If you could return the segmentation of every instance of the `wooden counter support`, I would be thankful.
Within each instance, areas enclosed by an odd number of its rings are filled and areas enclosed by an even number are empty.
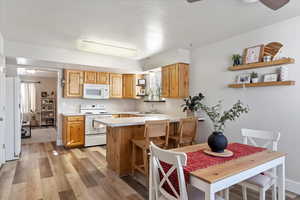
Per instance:
[[[106,157],[108,165],[108,168],[116,172],[119,176],[123,176],[131,174],[132,156],[132,148],[131,139],[144,139],[144,125],[137,125],[135,126],[113,127],[108,127],[107,134],[107,152]],[[176,129],[177,123],[170,123],[170,134],[173,134]],[[139,160],[139,154],[138,157]]]

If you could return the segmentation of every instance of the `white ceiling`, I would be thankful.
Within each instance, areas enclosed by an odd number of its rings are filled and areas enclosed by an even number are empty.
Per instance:
[[[243,3],[242,0],[205,0],[192,4],[186,3],[186,0],[53,0],[49,1],[37,0],[4,0],[4,35],[7,40],[23,42],[72,49],[76,49],[76,41],[81,38],[94,39],[100,41],[111,41],[125,46],[131,48],[137,48],[139,51],[139,55],[136,59],[144,58],[167,49],[176,48],[187,48],[191,42],[194,47],[217,41],[254,29],[280,21],[299,15],[300,5],[300,0],[292,0],[287,6],[276,12],[269,9],[260,3],[248,4]]]

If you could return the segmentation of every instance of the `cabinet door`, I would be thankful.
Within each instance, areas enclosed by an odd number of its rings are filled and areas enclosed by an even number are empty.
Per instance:
[[[84,74],[84,83],[89,84],[96,84],[97,82],[97,72],[89,71],[85,71]]]
[[[122,98],[122,75],[120,74],[111,73],[110,76],[110,97],[113,98]]]
[[[179,76],[179,97],[185,98],[189,96],[189,64],[180,63],[179,66]]]
[[[179,82],[178,69],[178,65],[173,65],[169,67],[169,77],[170,75],[169,80],[170,81],[169,84],[170,90],[169,97],[174,98],[178,97],[179,95]]]
[[[81,97],[82,97],[83,93],[83,71],[75,70],[64,70],[64,78],[65,82],[64,91],[64,97],[76,98]]]
[[[170,92],[169,77],[170,79],[169,72],[169,67],[167,66],[168,67],[163,67],[162,70],[162,97],[169,97]]]
[[[98,72],[97,75],[97,84],[109,84],[109,73],[107,72]]]
[[[70,121],[72,122],[68,122],[67,129],[67,136],[66,141],[67,139],[67,144],[65,144],[69,147],[79,146],[83,146],[84,144],[84,121]]]
[[[123,98],[135,98],[136,96],[136,76],[133,74],[124,74],[123,77]]]

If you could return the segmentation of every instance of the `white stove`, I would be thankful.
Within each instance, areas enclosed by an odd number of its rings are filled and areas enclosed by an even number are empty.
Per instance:
[[[85,114],[85,146],[87,147],[91,146],[104,145],[106,144],[106,126],[104,125],[95,127],[94,124],[94,119],[99,118],[110,118],[113,116],[108,114],[104,105],[96,104],[84,104],[80,105],[80,113]]]

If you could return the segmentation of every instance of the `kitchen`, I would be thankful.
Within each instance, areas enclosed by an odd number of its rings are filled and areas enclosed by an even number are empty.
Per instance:
[[[63,98],[81,98],[89,100],[104,100],[109,101],[114,98],[114,103],[118,104],[118,100],[124,99],[143,103],[147,103],[150,105],[165,103],[165,98],[180,99],[187,97],[189,85],[189,64],[177,63],[175,64],[166,66],[144,74],[120,74],[104,72],[73,70],[64,70],[63,91]],[[140,111],[135,108],[131,111],[122,107],[117,110],[112,111],[107,109],[105,105],[97,104],[86,104],[80,104],[79,113],[63,113],[63,132],[62,136],[64,147],[73,147],[102,145],[106,144],[105,127],[94,127],[94,119],[105,118],[131,118],[147,116],[167,117],[166,113],[161,113],[153,107],[144,111]],[[146,92],[150,90],[149,85],[147,88],[147,83],[152,85],[151,90],[159,90],[157,95],[146,96]],[[154,73],[158,76],[157,80],[150,75]],[[184,112],[180,117],[184,117]],[[176,113],[178,118],[180,114]],[[158,88],[154,89],[155,85]],[[153,84],[155,81],[158,83]]]
[[[130,199],[177,199],[234,200],[277,199],[298,200],[300,196],[300,176],[298,172],[299,139],[298,132],[300,107],[298,75],[300,20],[299,15],[300,3],[295,0],[149,0],[75,1],[66,0],[36,1],[0,0],[0,199],[53,199],[57,200],[80,199],[103,199],[107,200]],[[26,83],[26,90],[36,89],[27,96],[45,106],[32,106],[31,100],[26,100],[28,119],[19,113],[22,108],[17,101],[21,92],[7,83],[11,79]],[[33,135],[51,132],[50,140],[38,140],[33,143],[20,141],[20,128],[29,128],[38,121],[47,123],[41,129],[33,128]],[[51,84],[45,75],[35,79],[31,75],[42,73],[52,74]],[[17,71],[27,72],[26,78]]]

